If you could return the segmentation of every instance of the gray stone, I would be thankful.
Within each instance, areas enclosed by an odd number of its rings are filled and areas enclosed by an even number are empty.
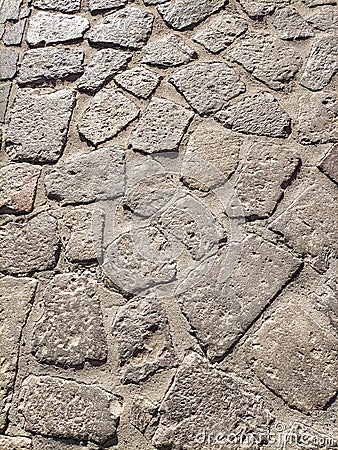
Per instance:
[[[288,5],[290,2],[290,0],[239,0],[240,3],[245,12],[253,19],[260,19],[263,17],[273,13],[276,7],[282,7]]]
[[[302,0],[305,5],[309,7],[314,7],[324,5],[337,5],[337,1],[335,0]]]
[[[89,9],[92,13],[96,13],[117,8],[124,6],[127,4],[128,0],[89,0]]]
[[[5,0],[1,3],[0,10],[0,22],[5,24],[6,20],[16,20],[19,18],[20,8],[22,4],[23,0]]]
[[[24,222],[20,223],[11,222],[1,227],[0,242],[2,251],[0,255],[0,271],[11,274],[22,274],[51,269],[55,267],[57,262],[59,249],[59,240],[57,232],[57,221],[45,211]]]
[[[338,145],[335,145],[328,153],[319,164],[319,168],[332,180],[336,183],[338,184],[338,163],[337,165],[338,157]]]
[[[245,91],[245,85],[240,81],[239,77],[233,69],[224,63],[213,62],[215,63],[203,63],[191,65],[174,73],[170,81],[183,96],[190,105],[201,115],[212,114],[219,110],[231,99],[237,96]]]
[[[37,8],[45,10],[50,10],[59,11],[65,13],[70,13],[79,12],[80,10],[81,4],[81,0],[35,0],[33,5]]]
[[[132,425],[142,433],[144,433],[155,414],[157,409],[156,407],[149,399],[142,396],[136,396],[133,401],[130,414],[130,421]]]
[[[145,112],[139,121],[137,126],[132,134],[130,143],[133,149],[148,153],[168,151],[177,151],[184,134],[188,127],[193,117],[193,113],[189,110],[169,100],[153,97],[148,106]]]
[[[246,21],[242,17],[229,14],[222,14],[211,22],[203,29],[193,36],[194,41],[204,46],[208,50],[213,53],[217,53],[223,50],[235,41],[235,39],[247,31],[248,26]]]
[[[70,42],[79,40],[83,38],[84,33],[88,30],[90,26],[89,22],[86,18],[78,16],[62,14],[56,14],[45,12],[39,12],[31,17],[30,20],[26,38],[29,45],[36,46],[43,44],[50,44],[64,42]]]
[[[0,123],[4,123],[6,114],[7,106],[11,89],[11,84],[5,84],[0,86]]]
[[[142,48],[146,43],[151,33],[154,18],[153,15],[146,11],[135,8],[126,7],[116,12],[105,16],[101,21],[96,24],[88,37],[89,41],[93,44],[115,45],[123,48],[138,49]]]
[[[29,438],[17,437],[4,436],[0,436],[0,448],[3,450],[31,450],[31,439]]]
[[[33,445],[33,449],[31,450],[83,450],[83,445],[71,444],[68,441],[50,438],[47,438],[39,436],[33,436],[32,439]]]
[[[115,76],[114,80],[116,83],[118,85],[130,93],[137,97],[145,99],[149,98],[156,89],[160,83],[161,79],[159,75],[152,71],[146,69],[142,67],[135,67]]]
[[[102,49],[97,52],[87,66],[83,75],[80,79],[77,85],[78,89],[90,92],[96,92],[106,83],[111,80],[114,75],[121,69],[125,67],[132,57],[132,53],[111,49]]]
[[[331,33],[336,34],[338,33],[338,13],[337,8],[331,7],[329,6],[324,8],[319,12],[310,17],[307,21],[311,26],[322,31]]]
[[[3,37],[3,40],[4,44],[9,46],[12,45],[21,45],[22,40],[25,27],[27,20],[23,19],[9,26],[7,25],[5,33]]]
[[[30,89],[20,89],[17,94],[14,105],[11,111],[11,118],[7,132],[6,149],[11,160],[16,161],[23,161],[45,163],[56,162],[60,157],[64,147],[67,135],[70,120],[75,101],[75,97],[73,91],[66,89],[53,92],[39,94],[36,90]]]
[[[13,49],[0,48],[0,80],[8,80],[14,78],[16,74],[17,70],[17,66],[19,55],[17,51]]]
[[[87,154],[81,154],[70,159],[64,162],[50,172],[45,179],[45,184],[48,197],[55,199],[64,205],[67,204],[86,203],[111,198],[116,198],[122,195],[124,190],[124,176],[125,170],[124,155],[124,151],[118,148],[105,148],[99,150],[93,151]]]
[[[28,431],[37,434],[59,438],[72,439],[79,441],[92,441],[99,444],[103,444],[115,437],[122,406],[120,398],[94,384],[89,385],[57,377],[29,375],[23,382],[21,389],[22,413],[25,418],[24,428]]]
[[[78,123],[78,133],[95,146],[106,141],[114,137],[130,123],[138,117],[139,109],[136,104],[120,93],[113,89],[106,88],[97,93],[92,99],[90,104],[81,117]]]
[[[286,7],[276,12],[274,19],[273,24],[277,31],[281,39],[288,40],[292,40],[308,38],[315,36],[312,29],[294,7]]]
[[[198,56],[195,51],[185,44],[184,40],[178,36],[174,35],[170,35],[146,45],[143,50],[143,55],[142,63],[167,68],[189,63]]]

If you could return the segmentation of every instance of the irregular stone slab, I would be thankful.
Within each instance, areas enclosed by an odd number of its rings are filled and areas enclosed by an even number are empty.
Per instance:
[[[89,10],[93,13],[95,14],[104,11],[121,7],[126,5],[128,1],[126,0],[89,0]]]
[[[1,63],[0,68],[0,81],[11,79],[15,77],[17,70],[17,66],[19,55],[17,51],[13,49],[0,48],[0,59]]]
[[[300,82],[301,85],[313,91],[317,91],[322,89],[329,84],[332,78],[338,71],[338,36],[331,35],[331,36],[324,37],[314,42],[303,73]]]
[[[45,185],[48,197],[55,199],[64,205],[67,204],[86,203],[111,198],[116,198],[122,195],[124,191],[124,175],[125,171],[124,152],[121,148],[105,148],[86,154],[81,154],[66,161],[51,171],[45,178]]]
[[[139,395],[133,399],[130,414],[130,423],[138,430],[143,434],[146,430],[152,419],[156,413],[157,408],[149,399],[143,396]]]
[[[307,21],[311,26],[322,31],[336,34],[338,31],[338,12],[336,8],[328,6],[324,8],[319,12],[310,17]]]
[[[0,22],[5,24],[6,20],[17,20],[19,17],[21,5],[23,1],[24,0],[4,0],[1,5],[0,10]]]
[[[219,110],[231,99],[237,96],[245,91],[245,85],[240,81],[239,77],[233,69],[224,63],[213,62],[215,63],[202,63],[189,66],[174,73],[170,81],[192,107],[201,115],[212,114]]]
[[[22,40],[25,27],[27,21],[28,20],[24,19],[15,23],[10,26],[7,25],[5,33],[3,37],[3,40],[4,44],[9,46],[14,45],[21,45]]]
[[[178,36],[174,35],[169,35],[155,42],[152,42],[146,45],[143,50],[144,57],[143,55],[142,63],[144,63],[160,67],[172,67],[177,66],[191,62],[194,59],[196,59],[197,55],[195,51],[185,44],[184,40]]]
[[[16,164],[10,164],[1,168],[0,173],[1,184],[0,187],[0,211],[4,210],[7,212],[16,212],[14,213],[28,212],[32,210],[39,176],[41,171],[40,167],[25,163],[18,163]]]
[[[116,341],[119,355],[119,361],[122,372],[122,383],[126,383],[130,382],[137,383],[147,378],[158,370],[172,367],[175,363],[174,353],[168,321],[163,310],[158,300],[154,299],[139,298],[120,308],[113,324],[113,334]]]
[[[324,158],[321,162],[320,161],[319,167],[329,178],[338,184],[338,163],[337,165],[338,157],[338,145],[335,145]]]
[[[78,16],[62,14],[54,14],[46,12],[39,12],[31,17],[30,20],[26,38],[29,45],[34,46],[45,44],[50,44],[64,42],[70,42],[82,39],[84,34],[90,27],[89,21],[86,18]]]
[[[292,79],[297,72],[301,64],[301,60],[296,53],[293,48],[280,43],[276,38],[267,33],[256,33],[247,34],[235,43],[234,47],[229,52],[229,56],[235,61],[240,64],[250,73],[256,78],[264,83],[271,88],[276,90],[283,89],[288,82]]]
[[[6,225],[1,227],[0,244],[2,251],[0,255],[0,271],[11,274],[23,274],[38,271],[48,270],[54,268],[57,262],[59,247],[59,239],[57,233],[57,221],[46,212],[42,212],[24,223],[17,223],[11,222]]]
[[[168,151],[177,151],[179,145],[193,117],[193,113],[189,110],[169,100],[153,97],[138,124],[131,137],[131,145],[134,150],[138,150],[146,153],[150,153]]]
[[[94,384],[88,385],[58,377],[29,375],[23,382],[21,389],[22,413],[26,419],[24,424],[25,430],[35,433],[59,438],[72,439],[79,441],[92,441],[99,444],[103,444],[115,436],[120,414],[122,409],[121,399]]]
[[[116,84],[137,97],[145,99],[149,98],[156,89],[160,83],[161,77],[156,73],[146,69],[142,67],[135,67],[115,76],[114,80]]]
[[[0,436],[0,448],[3,450],[31,450],[31,439],[29,438],[17,437],[4,436]]]
[[[14,384],[17,368],[17,363],[19,355],[19,348],[22,330],[29,314],[37,285],[37,281],[30,278],[17,278],[9,277],[0,277],[0,303],[1,307],[0,318],[0,335],[1,339],[0,354],[1,363],[0,372],[0,429],[3,433],[6,427],[8,411],[11,403],[14,388]],[[5,438],[0,435],[0,448],[17,450],[17,447],[11,447],[12,442],[6,442]]]
[[[273,24],[277,31],[281,39],[288,40],[292,40],[309,38],[314,36],[312,29],[294,7],[286,7],[276,12],[274,19]]]
[[[209,436],[218,437],[218,441],[227,448],[236,448],[232,444],[228,445],[226,437],[247,435],[251,433],[264,436],[269,435],[269,427],[272,420],[271,408],[254,389],[238,378],[210,366],[207,361],[196,353],[191,353],[186,356],[177,372],[172,385],[165,397],[160,408],[160,421],[152,441],[155,448],[182,449],[188,442],[190,449],[195,450],[205,448]],[[219,430],[221,422],[224,434]]]
[[[154,18],[153,15],[146,11],[135,8],[126,7],[112,14],[107,15],[98,23],[94,27],[88,38],[91,44],[115,45],[123,48],[138,49],[142,48],[146,43],[151,33]]]
[[[78,89],[95,93],[106,83],[111,80],[113,76],[121,69],[125,67],[132,57],[132,53],[110,49],[100,49],[94,56],[87,66],[83,75],[80,79],[77,85]]]
[[[229,14],[222,14],[207,25],[208,26],[193,36],[194,41],[204,46],[208,50],[213,53],[218,53],[234,42],[236,38],[245,33],[248,27],[247,22],[242,17]]]
[[[276,7],[280,7],[288,5],[290,2],[290,0],[262,0],[264,1],[258,0],[239,0],[240,3],[244,11],[253,19],[260,19],[268,15],[273,13]]]
[[[33,5],[37,8],[45,10],[50,10],[59,11],[65,13],[70,13],[79,12],[80,10],[81,4],[81,0],[35,0]]]
[[[5,84],[1,86],[0,87],[0,123],[4,123],[7,107],[9,97],[11,89],[11,84],[9,83],[10,84]]]
[[[72,49],[68,48],[64,49],[56,48],[40,48],[38,49],[29,50],[24,53],[24,55],[19,73],[18,83],[21,85],[33,84],[40,83],[51,80],[61,80],[77,76],[83,73],[83,66],[84,54],[82,50]]]
[[[188,0],[173,0],[159,5],[158,10],[164,20],[168,25],[177,30],[183,30],[193,25],[195,25],[201,22],[214,13],[220,10],[225,3],[225,0],[196,0],[192,2]]]
[[[232,128],[234,131],[246,134],[251,134],[282,138],[286,138],[291,132],[291,120],[287,113],[281,108],[276,98],[270,93],[261,91],[245,98],[237,103],[216,114],[216,118],[227,128]]]
[[[70,120],[75,101],[74,92],[68,89],[61,90],[50,93],[40,94],[36,91],[31,89],[20,89],[17,94],[14,105],[11,111],[11,118],[7,132],[6,149],[9,156],[12,161],[23,161],[43,163],[47,163],[56,162],[61,155],[65,144]]]

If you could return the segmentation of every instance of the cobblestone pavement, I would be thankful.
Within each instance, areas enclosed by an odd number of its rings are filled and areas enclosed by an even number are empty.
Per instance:
[[[0,450],[97,450],[107,448],[125,450],[282,449],[332,449],[338,447],[338,301],[337,293],[338,191],[338,5],[334,0],[0,0],[0,333]]]

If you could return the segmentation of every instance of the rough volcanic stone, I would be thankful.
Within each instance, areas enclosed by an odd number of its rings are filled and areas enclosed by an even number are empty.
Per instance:
[[[46,10],[50,10],[59,11],[65,13],[70,13],[79,12],[80,10],[81,4],[81,0],[35,0],[33,5],[37,8]]]
[[[132,54],[128,52],[111,49],[100,49],[94,56],[87,66],[83,75],[80,79],[77,85],[78,89],[90,92],[96,92],[107,82],[121,69],[125,67],[132,57]]]
[[[208,50],[213,53],[217,53],[223,50],[235,41],[235,39],[247,31],[248,26],[246,21],[242,17],[229,14],[222,14],[211,22],[203,29],[193,36],[194,41],[204,46]]]
[[[322,31],[331,33],[336,34],[338,33],[338,13],[337,8],[328,6],[324,8],[319,12],[310,17],[307,21],[311,26]]]
[[[24,426],[26,430],[36,434],[41,434],[58,438],[73,439],[77,441],[92,441],[99,444],[103,444],[115,436],[120,414],[122,409],[121,399],[95,384],[89,385],[57,377],[29,375],[23,382],[21,389],[22,413],[26,420]]]
[[[29,438],[17,437],[4,436],[0,436],[0,448],[3,450],[31,450],[31,439]]]
[[[46,12],[39,12],[31,17],[30,20],[26,38],[29,45],[34,46],[45,44],[50,44],[62,42],[69,42],[78,40],[83,38],[84,33],[89,29],[90,25],[88,20],[84,17],[62,14],[54,14]]]
[[[95,13],[121,7],[126,5],[128,1],[129,0],[89,0],[89,9],[91,13]]]
[[[59,239],[57,233],[57,221],[46,212],[42,212],[24,223],[18,223],[10,222],[6,225],[2,226],[0,230],[0,243],[2,250],[0,257],[0,271],[11,274],[21,274],[39,271],[48,270],[54,268],[57,262],[59,247]]]
[[[3,40],[4,44],[9,46],[14,45],[21,45],[22,40],[25,26],[27,21],[26,19],[23,19],[11,25],[10,28],[7,24],[5,35],[4,33]]]
[[[319,167],[329,178],[338,184],[338,145],[335,145],[324,158],[321,162],[320,161]]]
[[[36,90],[30,89],[20,89],[17,94],[14,105],[11,111],[11,118],[7,132],[6,149],[11,160],[16,161],[23,161],[45,163],[56,162],[60,157],[64,147],[67,135],[70,120],[75,101],[75,97],[73,91],[66,89],[48,93],[39,94]]]
[[[317,91],[322,89],[329,84],[332,78],[338,71],[338,36],[332,35],[317,40],[313,43],[310,54],[307,60],[300,82],[301,85],[313,91]]]
[[[144,47],[143,52],[144,55],[142,61],[144,63],[160,67],[173,67],[189,63],[198,56],[195,51],[185,44],[184,40],[180,37],[175,35],[169,35],[157,41],[149,43]]]
[[[67,48],[63,49],[57,48],[40,48],[26,51],[23,58],[20,69],[18,83],[21,85],[33,84],[51,80],[59,80],[66,79],[71,77],[78,76],[83,73],[83,66],[84,54],[82,50],[73,49]]]
[[[0,211],[4,209],[7,212],[28,212],[32,210],[33,206],[38,179],[41,171],[40,167],[25,163],[17,163],[5,166],[0,169],[0,177],[1,181],[0,190]]]
[[[288,40],[302,39],[311,37],[315,36],[312,29],[294,7],[286,7],[276,12],[274,19],[273,24],[277,31],[281,39]]]
[[[146,11],[135,8],[126,7],[116,12],[108,15],[99,22],[94,27],[88,38],[92,44],[96,44],[115,45],[123,48],[140,49],[145,45],[151,33],[154,18],[153,15]]]
[[[145,379],[160,369],[170,368],[175,362],[174,354],[168,321],[163,310],[158,301],[154,299],[141,298],[135,300],[120,308],[113,324],[113,334],[117,343],[120,364],[122,372],[122,383],[132,382],[137,383]]]
[[[19,55],[17,51],[13,49],[4,48],[0,48],[0,62],[1,60],[0,69],[0,81],[11,79],[15,77],[17,70],[17,66]]]
[[[281,108],[276,98],[270,93],[261,91],[245,98],[237,103],[217,113],[216,117],[225,127],[230,128],[234,131],[246,134],[251,134],[282,138],[286,138],[291,133],[291,120],[287,113]]]
[[[138,150],[146,153],[150,153],[168,151],[176,151],[180,143],[187,128],[193,117],[193,113],[189,110],[169,100],[153,97],[138,124],[131,137],[131,145],[134,150]]]
[[[64,162],[50,172],[45,179],[45,184],[48,197],[55,199],[63,204],[67,204],[86,203],[111,198],[116,198],[123,195],[125,166],[124,159],[124,151],[118,148],[105,148],[85,154],[81,154],[70,159]]]
[[[240,3],[245,12],[253,19],[260,19],[265,16],[273,13],[276,7],[282,7],[288,5],[290,2],[290,0],[239,0]]]
[[[216,112],[222,108],[229,100],[237,96],[245,91],[245,85],[240,81],[239,77],[233,69],[224,63],[213,62],[215,63],[202,63],[191,65],[174,73],[170,81],[183,96],[190,105],[200,114],[211,114]]]
[[[161,76],[154,72],[146,69],[142,67],[135,67],[125,71],[115,76],[114,81],[115,79],[116,84],[137,97],[145,99],[149,98],[159,85],[161,80]]]
[[[4,123],[7,107],[9,97],[11,89],[11,84],[9,83],[10,84],[5,84],[1,86],[0,87],[0,123]]]

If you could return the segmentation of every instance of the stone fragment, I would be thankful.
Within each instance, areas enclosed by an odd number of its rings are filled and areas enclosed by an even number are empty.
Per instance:
[[[335,145],[324,158],[321,162],[320,161],[319,167],[329,178],[338,184],[338,145]]]
[[[66,48],[40,48],[26,51],[24,55],[19,73],[18,83],[22,85],[42,83],[46,81],[68,79],[75,76],[79,76],[83,71],[83,66],[84,54],[82,50]]]
[[[126,5],[128,1],[129,0],[89,0],[89,10],[93,13],[95,14],[100,12],[109,10],[121,7]]]
[[[50,10],[59,11],[65,13],[70,13],[79,12],[80,10],[81,4],[81,0],[35,0],[33,5],[37,8],[45,10]]]
[[[337,1],[335,0],[302,0],[305,5],[309,7],[314,7],[324,5],[337,5]]]
[[[201,115],[212,114],[219,110],[231,99],[237,96],[245,91],[245,85],[240,81],[239,77],[233,69],[224,63],[213,62],[215,63],[202,63],[191,65],[174,73],[170,81],[192,107]]]
[[[3,37],[3,40],[4,44],[9,46],[14,45],[21,45],[22,40],[25,26],[27,21],[26,19],[23,19],[11,25],[6,27],[6,31]]]
[[[144,433],[155,414],[157,409],[155,405],[149,400],[145,397],[141,396],[136,396],[133,401],[130,414],[130,420],[131,424],[143,434]]]
[[[261,91],[245,98],[237,103],[217,113],[216,117],[226,128],[230,128],[234,131],[246,134],[250,134],[261,135],[279,138],[285,138],[291,133],[291,120],[287,113],[281,108],[276,98],[270,93]]]
[[[0,22],[5,24],[6,20],[16,20],[19,18],[20,10],[23,0],[5,0],[1,3],[0,10]]]
[[[78,128],[79,134],[89,141],[94,146],[114,137],[121,131],[131,122],[137,118],[139,113],[139,109],[136,104],[120,93],[112,89],[106,88],[97,93],[92,99],[90,104],[81,117],[78,123]]]
[[[36,46],[43,44],[51,44],[55,43],[76,41],[82,39],[84,34],[90,27],[89,21],[83,17],[73,15],[59,14],[54,14],[46,12],[39,12],[31,17],[30,20],[26,38],[29,45]]]
[[[56,162],[61,155],[65,144],[70,120],[75,101],[75,97],[73,91],[66,89],[53,92],[40,94],[32,89],[20,89],[17,94],[14,105],[11,111],[11,118],[7,132],[6,149],[11,160],[16,161],[23,161],[45,163],[49,163]]]
[[[132,54],[128,52],[111,49],[100,49],[94,56],[87,66],[83,75],[80,79],[77,85],[78,89],[94,93],[98,91],[104,84],[111,80],[114,75],[121,69],[125,67],[132,57]]]
[[[5,84],[0,86],[0,124],[5,122],[5,118],[7,107],[9,97],[11,89],[11,84]]]
[[[96,24],[88,37],[89,41],[93,44],[115,45],[123,48],[138,49],[142,48],[146,43],[151,33],[154,18],[153,15],[146,11],[135,8],[126,7],[116,12],[105,16],[101,21]]]
[[[197,55],[195,51],[185,44],[184,40],[178,36],[174,35],[170,35],[154,42],[152,42],[146,45],[143,50],[144,57],[143,55],[142,63],[146,63],[146,64],[165,68],[177,66],[191,62],[194,59],[196,59]]]
[[[15,77],[17,70],[17,65],[19,56],[17,51],[13,49],[4,48],[0,48],[0,81],[11,79]]]
[[[203,29],[193,36],[194,41],[204,46],[208,50],[213,53],[217,53],[223,50],[235,41],[235,39],[247,31],[248,26],[246,21],[242,17],[229,14],[222,14],[211,22]]]
[[[119,419],[122,408],[121,399],[98,386],[94,384],[89,385],[57,377],[29,375],[23,382],[21,389],[22,413],[25,418],[24,426],[26,430],[36,434],[80,441],[91,441],[99,444],[103,444],[115,437]]]
[[[23,274],[38,271],[48,270],[54,268],[57,262],[59,249],[59,240],[57,232],[57,221],[46,212],[43,212],[23,223],[18,223],[10,222],[0,228],[0,245],[2,250],[0,256],[0,271],[11,274]]]
[[[319,39],[313,43],[310,54],[307,60],[300,82],[301,85],[313,91],[317,91],[322,89],[329,84],[332,78],[338,71],[338,36],[333,35],[325,37]]]
[[[277,31],[281,39],[288,40],[292,40],[309,38],[315,36],[311,28],[302,17],[295,8],[291,7],[287,7],[277,11],[274,17],[273,24]]]
[[[159,4],[168,2],[168,0],[143,0],[143,1],[146,6],[150,6],[159,5]]]
[[[55,199],[64,205],[67,204],[86,203],[111,198],[116,198],[122,195],[124,190],[124,175],[125,171],[124,154],[124,150],[117,148],[106,148],[94,151],[87,154],[81,154],[61,164],[50,172],[45,179],[45,184],[48,197]]]
[[[5,166],[0,169],[0,177],[1,181],[0,188],[0,211],[20,213],[24,212],[28,212],[32,210],[39,176],[41,171],[40,167],[25,163],[18,163]]]
[[[29,438],[20,437],[0,436],[0,448],[3,450],[31,450],[31,439]]]
[[[245,12],[253,19],[260,19],[267,15],[272,14],[277,7],[282,7],[288,5],[290,2],[290,0],[239,0],[240,3]]]
[[[31,450],[83,450],[83,445],[75,444],[69,444],[69,442],[68,441],[50,438],[46,438],[41,436],[36,435],[38,436],[33,436],[32,440],[33,444],[33,449]]]
[[[116,84],[137,97],[145,99],[149,98],[159,85],[161,78],[159,75],[152,71],[146,69],[142,67],[134,67],[115,76],[114,81],[115,79]]]
[[[327,6],[317,13],[310,17],[307,21],[311,26],[322,31],[331,33],[336,34],[338,33],[338,12],[336,7]]]
[[[193,117],[193,113],[189,110],[175,103],[165,99],[153,97],[138,124],[131,137],[131,145],[134,150],[138,150],[146,153],[150,153],[168,151],[177,151],[179,145]]]

